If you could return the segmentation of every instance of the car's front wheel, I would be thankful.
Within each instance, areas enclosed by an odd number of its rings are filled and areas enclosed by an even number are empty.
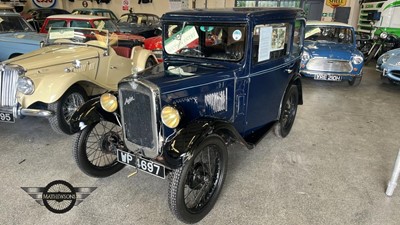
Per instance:
[[[348,80],[348,84],[351,86],[357,86],[361,83],[362,77],[354,77],[350,80]]]
[[[50,125],[52,129],[56,132],[60,134],[72,134],[71,127],[70,129],[69,121],[76,110],[87,100],[87,96],[84,90],[78,87],[72,87],[66,91],[62,97],[57,101],[48,105],[47,107],[49,110],[55,112],[53,116],[49,118]]]
[[[48,105],[48,109],[56,114],[48,118],[51,126],[54,131],[60,134],[72,134],[69,123],[69,121],[74,112],[82,105],[84,104],[87,99],[87,95],[81,88],[77,87],[72,87],[66,91],[62,97],[57,101]]]
[[[291,85],[285,95],[282,103],[281,114],[279,120],[275,126],[274,129],[274,134],[279,137],[283,138],[287,136],[289,134],[295,120],[297,109],[299,96],[298,89],[296,85]]]
[[[194,151],[192,157],[180,168],[172,172],[168,195],[169,207],[173,214],[180,220],[186,223],[195,223],[199,221],[207,215],[214,205],[222,188],[226,175],[228,155],[226,147],[222,139],[216,135],[210,135],[204,139]]]
[[[121,127],[111,122],[101,120],[101,121],[95,123],[87,126],[82,130],[76,134],[73,149],[73,154],[75,161],[82,172],[93,177],[107,177],[117,172],[123,168],[124,164],[119,163],[117,160],[117,147],[123,145],[123,136]]]

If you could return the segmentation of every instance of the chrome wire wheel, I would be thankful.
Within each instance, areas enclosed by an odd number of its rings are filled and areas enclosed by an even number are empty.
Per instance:
[[[81,94],[77,93],[73,93],[66,98],[63,105],[62,106],[62,113],[65,121],[70,121],[71,117],[76,110],[82,105],[84,104],[85,100],[83,96]]]
[[[74,150],[73,150],[75,160],[79,168],[85,173],[90,176],[97,177],[106,177],[122,169],[124,165],[118,162],[116,152],[118,147],[123,147],[123,135],[121,127],[111,122],[102,120],[88,126],[77,134],[75,138]]]

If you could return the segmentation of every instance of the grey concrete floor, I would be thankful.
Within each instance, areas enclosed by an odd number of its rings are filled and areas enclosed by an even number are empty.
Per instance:
[[[365,76],[359,88],[350,87],[345,83],[330,83],[304,80],[304,105],[299,107],[297,117],[291,133],[286,139],[280,139],[271,134],[267,135],[255,149],[248,150],[238,144],[229,148],[229,158],[228,175],[222,193],[212,211],[198,224],[291,224],[295,225],[328,224],[400,224],[400,188],[395,190],[393,197],[386,197],[385,192],[399,147],[399,137],[400,87],[382,84],[378,74],[372,66],[365,68]],[[168,182],[143,173],[127,179],[132,169],[126,168],[111,177],[100,179],[91,178],[83,174],[76,166],[71,153],[72,137],[54,134],[45,119],[27,118],[14,124],[0,123],[0,191],[0,224],[180,224],[170,213],[167,202]],[[19,187],[43,187],[52,181],[60,179],[66,180],[76,187],[98,187],[95,191],[78,206],[64,214],[54,214],[38,204]]]

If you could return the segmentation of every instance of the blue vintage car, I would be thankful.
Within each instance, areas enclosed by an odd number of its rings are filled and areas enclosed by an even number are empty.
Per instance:
[[[398,48],[389,51],[383,54],[378,58],[376,66],[377,71],[381,72],[381,77],[384,82],[388,81],[393,84],[400,84],[400,48]]]
[[[302,57],[300,73],[305,77],[309,77],[317,80],[338,81],[347,80],[350,86],[355,86],[361,82],[363,71],[362,73],[363,63],[363,54],[357,49],[356,44],[355,32],[352,26],[343,23],[335,22],[307,21],[305,35],[304,47]]]
[[[12,12],[2,11],[0,14],[0,61],[6,60],[40,48],[41,44],[45,39],[46,35],[42,34],[38,34],[18,13]]]
[[[74,156],[79,168],[88,175],[96,177],[106,177],[118,171],[125,165],[143,171],[160,178],[170,177],[168,200],[171,211],[180,220],[187,223],[199,222],[214,206],[226,177],[228,155],[226,146],[235,141],[251,149],[271,129],[280,138],[288,135],[295,120],[298,104],[302,104],[302,87],[299,72],[300,59],[305,23],[302,10],[291,8],[235,8],[231,9],[188,10],[165,13],[162,18],[164,63],[139,73],[135,73],[120,81],[118,93],[106,93],[85,103],[71,118],[72,130],[78,130],[74,144]]]

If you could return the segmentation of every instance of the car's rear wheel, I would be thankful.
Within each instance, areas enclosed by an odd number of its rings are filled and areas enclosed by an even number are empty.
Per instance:
[[[51,126],[54,131],[60,134],[73,134],[70,128],[69,121],[74,112],[87,100],[87,96],[85,92],[81,88],[74,86],[66,91],[62,97],[57,101],[48,105],[48,109],[56,114],[51,117],[49,117],[49,121]]]
[[[73,154],[75,161],[82,172],[93,177],[107,177],[117,172],[123,168],[125,165],[118,162],[116,152],[117,147],[123,145],[123,135],[121,127],[113,123],[102,120],[93,124],[89,125],[76,134],[73,149]]]
[[[274,129],[274,134],[279,137],[283,138],[287,136],[290,132],[296,117],[298,102],[299,96],[298,89],[296,85],[292,85],[288,90],[286,93],[284,98],[282,104],[281,114],[279,120],[275,126]]]
[[[151,57],[149,57],[146,61],[145,67],[148,68],[153,66],[157,64],[156,60]]]
[[[172,213],[180,220],[186,223],[195,223],[199,221],[207,215],[214,205],[222,188],[226,176],[228,155],[226,147],[222,139],[216,135],[210,135],[200,143],[198,147],[194,151],[192,157],[180,168],[172,172],[168,195],[169,206]]]

